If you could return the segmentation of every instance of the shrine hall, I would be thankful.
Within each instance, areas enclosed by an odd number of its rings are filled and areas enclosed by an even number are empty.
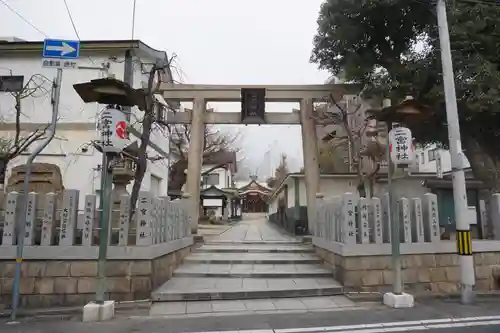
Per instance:
[[[271,194],[272,190],[258,183],[256,177],[251,177],[251,181],[246,185],[238,189],[238,194],[240,198],[242,211],[244,213],[262,213],[267,212],[268,208],[267,200]]]

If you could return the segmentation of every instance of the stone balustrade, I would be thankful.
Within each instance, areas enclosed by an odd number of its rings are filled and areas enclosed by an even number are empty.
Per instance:
[[[392,281],[391,236],[388,195],[378,198],[361,198],[351,193],[346,193],[341,197],[325,198],[319,193],[317,197],[316,208],[317,217],[313,225],[313,242],[317,254],[333,267],[335,278],[344,285],[345,290],[383,292],[391,290]],[[421,198],[398,198],[395,217],[400,225],[400,247],[405,289],[417,293],[428,292],[442,294],[457,293],[460,289],[460,275],[459,260],[455,239],[441,241],[437,196],[429,192]],[[479,292],[500,289],[499,273],[500,269],[500,239],[486,240],[473,239],[472,245],[475,266],[476,288]],[[491,202],[492,223],[494,231],[500,212],[500,195],[493,195]]]
[[[21,203],[23,198],[20,193],[12,192],[7,194],[4,215],[0,252],[0,258],[13,258],[13,249],[16,243],[16,225],[24,219],[25,227],[24,245],[28,248],[34,250],[39,256],[48,251],[52,256],[58,252],[83,253],[93,253],[97,248],[99,235],[101,210],[96,207],[97,196],[93,194],[85,195],[84,207],[78,207],[79,191],[70,189],[63,192],[61,206],[57,207],[56,194],[52,193],[45,194],[29,193],[26,213],[22,214],[25,206]],[[184,238],[190,235],[190,218],[187,212],[186,199],[170,201],[168,197],[155,198],[148,192],[140,192],[133,219],[130,219],[130,195],[122,195],[118,209],[111,212],[109,218],[112,225],[116,225],[120,228],[111,228],[111,235],[109,243],[112,247],[150,247]],[[110,253],[121,251],[110,249]]]
[[[317,216],[313,228],[313,236],[326,240],[349,245],[360,244],[379,244],[390,243],[391,233],[390,227],[389,202],[387,193],[383,198],[361,198],[351,193],[346,193],[342,196],[322,199],[321,194],[317,199]],[[436,194],[428,193],[422,198],[398,198],[397,203],[397,217],[400,222],[400,241],[407,244],[416,243],[432,243],[440,241],[439,221]]]
[[[56,194],[51,193],[45,194],[29,193],[27,211],[22,203],[23,195],[13,192],[7,194],[3,214],[3,224],[0,218],[1,233],[0,258],[0,306],[10,306],[16,254],[16,245],[17,224],[25,222],[24,249],[20,290],[22,307],[39,307],[59,305],[83,305],[94,298],[97,281],[97,265],[101,210],[97,208],[97,196],[93,194],[85,196],[84,207],[78,207],[79,191],[69,189],[62,192],[62,200],[56,200]],[[187,209],[187,199],[183,199],[171,201],[165,197],[158,198],[147,192],[140,192],[136,209],[132,210],[133,218],[129,220],[130,208],[130,196],[123,195],[110,214],[110,235],[106,268],[108,297],[116,301],[143,299],[149,298],[150,292],[170,278],[174,270],[189,252],[193,244],[193,238],[190,231],[190,219]]]

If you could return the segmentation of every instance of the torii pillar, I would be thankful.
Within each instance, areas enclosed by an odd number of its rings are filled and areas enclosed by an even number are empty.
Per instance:
[[[191,196],[189,206],[189,210],[191,218],[191,233],[196,235],[198,227],[200,208],[200,193],[201,171],[203,158],[204,134],[206,107],[206,101],[202,98],[195,98],[193,102],[193,108],[191,112],[191,135],[188,156],[188,161],[186,185],[186,190]]]
[[[315,121],[313,117],[313,99],[302,99],[300,103],[300,115],[302,134],[303,153],[306,187],[307,207],[308,229],[309,233],[312,233],[314,224],[316,217],[316,194],[320,192],[319,183],[320,174],[319,172],[318,149],[316,127]]]

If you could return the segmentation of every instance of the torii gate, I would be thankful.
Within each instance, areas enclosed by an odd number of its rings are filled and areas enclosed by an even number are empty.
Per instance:
[[[287,125],[300,124],[302,129],[303,152],[309,225],[315,218],[316,211],[315,207],[316,195],[319,191],[319,175],[317,138],[315,121],[313,117],[313,103],[317,101],[322,102],[329,101],[332,96],[336,101],[340,101],[344,95],[351,95],[359,93],[361,87],[356,84],[291,85],[267,85],[263,86],[247,85],[197,85],[164,83],[159,87],[165,100],[175,100],[181,102],[193,102],[193,109],[185,112],[168,112],[166,122],[170,124],[191,124],[191,136],[188,157],[187,179],[186,188],[191,197],[190,210],[192,214],[192,233],[197,233],[199,215],[200,193],[200,182],[204,141],[204,124],[242,124],[241,112],[231,113],[207,112],[206,102],[237,102],[242,100],[242,89],[248,89],[265,90],[265,102],[300,102],[300,109],[287,113],[265,113],[263,124]]]

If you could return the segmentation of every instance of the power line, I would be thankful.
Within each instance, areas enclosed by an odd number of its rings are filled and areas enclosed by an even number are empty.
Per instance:
[[[74,31],[78,40],[81,41],[80,34],[79,36],[78,30],[74,21],[71,11],[67,2],[67,0],[63,0],[64,2],[65,7],[71,23]],[[87,57],[92,64],[95,64],[95,61],[89,56],[87,56]]]
[[[48,38],[48,35],[44,32],[38,28],[32,23],[23,16],[17,11],[13,8],[7,3],[3,0],[0,0],[1,3],[12,12],[18,16],[20,18],[26,23],[43,35]]]
[[[80,37],[74,21],[69,7],[67,3],[67,0],[63,0],[66,8],[67,13],[71,22],[72,26],[78,40],[82,40],[81,39]]]

